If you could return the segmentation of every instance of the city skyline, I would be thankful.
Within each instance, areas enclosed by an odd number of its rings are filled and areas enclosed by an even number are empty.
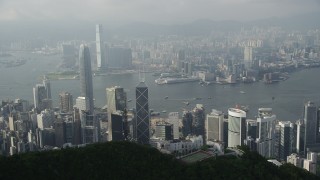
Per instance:
[[[278,166],[287,161],[316,174],[316,153],[320,152],[320,121],[319,84],[315,83],[320,63],[320,30],[311,28],[307,31],[283,28],[279,26],[261,26],[235,27],[235,31],[226,31],[222,28],[216,31],[214,27],[208,26],[208,34],[191,34],[202,29],[180,28],[190,32],[186,34],[178,30],[178,34],[147,35],[142,32],[143,36],[116,36],[105,38],[102,33],[102,24],[97,24],[91,29],[92,38],[86,41],[77,39],[60,41],[44,39],[0,41],[0,67],[6,75],[0,77],[4,85],[0,92],[6,89],[15,95],[15,91],[33,90],[34,103],[29,104],[24,93],[13,100],[3,100],[0,106],[0,154],[10,156],[27,152],[60,149],[67,147],[81,147],[94,143],[112,141],[129,141],[153,147],[178,159],[195,154],[209,154],[217,156],[236,155],[240,157],[244,153],[240,146],[246,146],[244,151],[255,151],[263,157],[269,159]],[[35,84],[39,75],[45,75],[42,84]],[[236,4],[253,4],[251,0],[244,0]],[[58,99],[60,107],[55,107],[52,101]],[[234,1],[227,1],[229,6],[235,5]],[[73,106],[73,96],[77,97]],[[299,158],[302,162],[294,163]],[[108,65],[103,64],[107,59]]]

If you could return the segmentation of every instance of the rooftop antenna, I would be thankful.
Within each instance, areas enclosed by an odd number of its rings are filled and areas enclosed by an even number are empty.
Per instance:
[[[139,81],[141,82],[145,82],[145,78],[144,69],[144,65],[143,65],[142,69],[143,67],[142,74],[141,73],[141,69],[140,68],[142,67],[139,67]]]
[[[145,82],[145,74],[144,63],[143,65],[143,69],[141,82]]]

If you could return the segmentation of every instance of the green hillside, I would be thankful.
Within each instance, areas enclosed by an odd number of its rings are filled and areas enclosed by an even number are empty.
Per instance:
[[[279,168],[268,162],[262,157],[256,153],[246,152],[240,159],[232,156],[224,157],[219,157],[216,159],[208,159],[201,162],[190,164],[183,163],[169,155],[165,155],[153,148],[127,142],[109,142],[111,143],[95,144],[89,145],[84,148],[70,148],[61,150],[42,152],[37,152],[0,158],[0,179],[317,179],[317,177],[303,170],[290,165],[284,165]]]

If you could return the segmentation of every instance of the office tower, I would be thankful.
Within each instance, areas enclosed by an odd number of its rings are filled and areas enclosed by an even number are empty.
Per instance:
[[[142,82],[144,81],[140,82],[136,88],[136,109],[135,126],[134,124],[135,129],[135,133],[133,133],[137,136],[135,137],[137,142],[143,144],[149,144],[150,134],[149,130],[150,126],[149,111],[148,92],[148,88],[144,82]]]
[[[66,120],[64,121],[65,129],[65,143],[69,143],[74,144],[74,129],[75,131],[74,127],[75,129],[74,125],[74,121],[72,120],[72,116],[70,120]]]
[[[51,92],[51,88],[49,80],[44,75],[43,83],[41,84],[36,84],[36,85],[33,89],[34,102],[34,106],[37,111],[40,112],[45,109],[51,109],[52,107]]]
[[[79,111],[80,115],[82,135],[82,142],[83,144],[87,144],[94,143],[99,141],[99,128],[98,123],[94,114],[93,116],[90,111]]]
[[[73,144],[77,145],[80,144],[81,144],[82,140],[81,132],[82,132],[81,128],[81,124],[80,113],[79,109],[75,107],[73,113],[73,123],[74,121],[73,126],[74,124],[73,133]]]
[[[126,101],[127,103],[126,93],[123,88],[116,86],[115,87],[109,88],[106,89],[107,100],[108,114],[108,133],[109,131],[108,137],[108,141],[116,140],[117,141],[124,140],[123,132],[124,128],[124,117],[125,119],[124,113],[126,110]]]
[[[258,133],[257,120],[255,120],[247,119],[246,122],[246,129],[247,131],[246,136],[249,137],[253,138],[254,140],[258,137]]]
[[[105,71],[107,69],[107,65],[105,53],[105,47],[102,39],[103,35],[103,31],[102,26],[101,24],[97,24],[96,27],[96,47],[97,65],[97,69],[100,71]]]
[[[229,108],[228,111],[228,147],[235,147],[239,146],[244,145],[244,141],[246,138],[246,112],[242,110],[233,108]]]
[[[244,49],[244,62],[245,66],[247,69],[251,68],[251,67],[253,63],[253,58],[252,47],[250,47],[246,46]]]
[[[54,122],[55,138],[55,146],[60,147],[62,147],[65,142],[65,137],[66,127],[64,122],[63,119],[59,118]]]
[[[42,110],[40,114],[37,114],[37,120],[38,128],[42,130],[45,128],[48,128],[53,127],[55,119],[54,112],[50,110],[47,109],[43,111]]]
[[[121,111],[113,111],[112,113],[111,111],[110,118],[108,120],[108,141],[123,141],[124,139],[123,128],[123,112]]]
[[[130,69],[132,66],[132,51],[130,48],[118,47],[110,47],[108,48],[107,49],[107,58],[108,66],[109,68],[118,69]]]
[[[36,85],[33,89],[34,100],[34,104],[35,110],[36,108],[38,112],[39,112],[45,109],[43,105],[42,101],[47,98],[47,93],[44,85],[42,84],[36,84]]]
[[[174,126],[173,128],[174,125],[169,123],[158,123],[157,125],[156,123],[155,131],[156,137],[162,140],[172,140],[174,139],[174,135],[172,134],[174,134],[173,130]]]
[[[257,119],[258,135],[257,139],[256,140],[257,146],[257,150],[259,154],[267,158],[270,158],[274,156],[275,130],[276,120],[276,116],[272,113],[272,109],[270,108],[259,108],[259,114]]]
[[[44,146],[50,146],[54,147],[55,145],[55,130],[52,128],[43,128],[45,129],[41,130],[41,134],[42,146],[41,145],[42,149]]]
[[[50,82],[45,75],[43,79],[43,84],[45,88],[46,94],[46,98],[48,99],[52,99],[51,96],[51,87]]]
[[[82,44],[80,47],[79,54],[79,58],[80,78],[80,87],[81,97],[85,97],[88,98],[89,104],[89,105],[88,109],[90,113],[94,113],[93,91],[92,75],[91,62],[89,49],[86,45]]]
[[[306,156],[306,148],[307,148],[311,145],[317,144],[316,143],[317,131],[319,131],[318,127],[317,126],[318,122],[317,121],[317,109],[314,103],[310,101],[306,103],[304,107],[304,123],[305,127],[304,146],[304,153]]]
[[[298,120],[296,123],[297,128],[296,135],[296,150],[298,154],[303,153],[305,148],[304,149],[305,145],[305,125],[302,120]]]
[[[224,138],[223,136],[224,130],[224,114],[220,111],[213,109],[212,108],[212,112],[206,116],[205,128],[206,130],[206,141],[210,140],[213,141],[218,141],[223,142]]]
[[[276,153],[276,157],[280,160],[285,161],[290,154],[292,153],[294,137],[293,132],[293,127],[294,129],[293,123],[292,123],[289,121],[281,121],[277,124],[279,132],[278,130],[279,135],[277,137],[280,139],[276,141],[276,142],[280,143],[276,146],[279,148],[278,151],[279,154],[277,155]]]
[[[64,113],[68,112],[72,112],[73,110],[73,99],[72,94],[71,94],[67,92],[62,92],[59,94],[60,104],[60,112],[64,112]]]
[[[18,120],[14,117],[16,116],[9,116],[9,130],[12,131],[16,131],[15,122]]]
[[[193,114],[192,129],[194,135],[202,135],[200,136],[205,137],[205,113],[204,108],[202,104],[196,104],[196,106],[193,110]]]
[[[179,130],[179,112],[170,112],[168,115],[168,117],[167,122],[173,125],[173,138],[175,139],[179,139],[180,135]]]
[[[89,98],[87,97],[78,97],[76,100],[76,106],[74,106],[80,110],[78,111],[90,111],[90,105]]]
[[[182,122],[182,133],[183,137],[185,137],[192,134],[192,125],[193,119],[192,112],[188,111],[183,111]]]
[[[108,88],[106,89],[107,101],[108,112],[119,111],[124,111],[126,107],[127,103],[127,97],[126,93],[123,88],[122,88],[118,86],[114,86],[116,87]]]

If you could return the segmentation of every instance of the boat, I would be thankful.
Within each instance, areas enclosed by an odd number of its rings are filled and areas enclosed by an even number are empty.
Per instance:
[[[197,97],[195,98],[193,99],[195,100],[201,100],[203,98]]]
[[[241,94],[245,94],[245,92],[244,91],[240,91]]]
[[[185,101],[187,102],[183,102],[187,107],[189,104],[189,102]]]
[[[163,99],[168,99],[168,96],[167,96]]]
[[[163,84],[174,84],[179,83],[192,82],[199,81],[199,79],[194,77],[190,77],[192,78],[160,78],[155,80],[155,83],[160,85]]]
[[[131,102],[132,100],[133,99],[129,99],[128,102]]]
[[[151,116],[159,116],[160,114],[160,112],[151,112]]]
[[[166,113],[166,110],[163,110],[162,113]]]

